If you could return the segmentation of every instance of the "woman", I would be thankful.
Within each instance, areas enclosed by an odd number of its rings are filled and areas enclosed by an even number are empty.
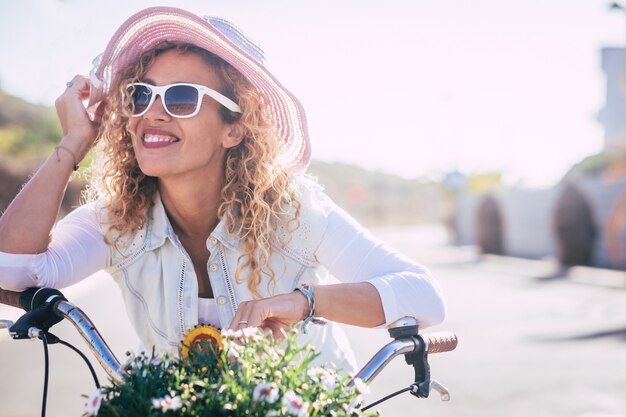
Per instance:
[[[229,22],[213,18],[202,19],[183,10],[160,7],[140,11],[121,26],[95,64],[91,77],[75,76],[55,104],[64,134],[57,148],[11,204],[0,220],[0,288],[19,291],[31,286],[64,287],[105,268],[120,286],[130,320],[144,345],[160,352],[177,352],[185,333],[200,322],[234,330],[257,326],[279,335],[282,329],[299,322],[306,333],[299,336],[317,346],[321,362],[332,362],[349,372],[356,367],[353,356],[336,322],[369,327],[384,326],[406,315],[416,316],[422,327],[442,322],[445,307],[439,291],[426,270],[379,242],[327,198],[319,186],[303,175],[311,156],[303,110],[297,100],[264,68],[262,50]],[[75,210],[52,230],[64,191],[72,171],[96,142],[102,161],[93,180],[94,201]],[[81,103],[86,98],[90,104],[91,118]],[[343,283],[329,284],[329,273]]]

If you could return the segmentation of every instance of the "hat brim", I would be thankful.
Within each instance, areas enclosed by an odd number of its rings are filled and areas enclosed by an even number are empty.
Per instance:
[[[268,106],[276,123],[276,129],[281,142],[281,148],[276,161],[289,172],[297,173],[305,171],[310,161],[311,152],[304,109],[296,97],[280,84],[258,59],[237,45],[207,21],[185,10],[169,7],[156,7],[143,10],[130,17],[115,33],[106,48],[95,68],[92,77],[96,78],[92,84],[89,107],[108,96],[117,75],[122,70],[134,64],[144,52],[164,41],[187,43],[200,47],[222,58],[236,69],[252,83],[268,100]],[[237,31],[237,42],[250,42],[242,46],[256,46],[232,25],[230,29]]]

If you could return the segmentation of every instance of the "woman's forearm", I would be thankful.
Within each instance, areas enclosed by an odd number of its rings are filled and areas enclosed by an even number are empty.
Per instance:
[[[71,174],[75,165],[81,161],[94,143],[97,133],[97,123],[91,120],[83,104],[83,100],[89,97],[89,79],[85,76],[76,75],[67,85],[67,89],[54,103],[64,136],[55,150],[14,199],[0,219],[0,251],[9,253],[22,254],[43,253],[50,243],[50,234],[55,222]]]
[[[385,316],[381,299],[377,290],[372,284],[365,282],[358,283],[345,283],[329,285],[317,285],[314,287],[315,293],[315,315],[333,321],[341,323],[364,327],[375,327],[385,323]]]
[[[20,292],[16,292],[5,290],[0,288],[0,304],[2,304],[20,308]]]
[[[61,203],[75,162],[72,153],[77,156],[84,155],[83,150],[70,139],[64,138],[59,145],[70,150],[62,149],[55,150],[42,165],[37,172],[27,183],[15,198],[0,218],[0,251],[10,253],[40,253],[46,250],[50,240],[50,234],[56,220]]]

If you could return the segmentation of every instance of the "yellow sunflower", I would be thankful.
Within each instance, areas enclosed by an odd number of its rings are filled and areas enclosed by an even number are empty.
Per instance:
[[[200,342],[210,342],[218,352],[223,347],[222,338],[220,330],[213,326],[207,325],[198,325],[188,331],[185,336],[181,345],[181,357],[187,357],[191,348],[195,347]]]

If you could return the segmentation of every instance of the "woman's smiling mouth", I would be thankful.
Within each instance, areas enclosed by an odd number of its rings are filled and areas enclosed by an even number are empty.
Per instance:
[[[156,148],[168,146],[172,144],[181,141],[176,137],[166,132],[146,131],[144,134],[142,141],[144,147],[149,148]]]

